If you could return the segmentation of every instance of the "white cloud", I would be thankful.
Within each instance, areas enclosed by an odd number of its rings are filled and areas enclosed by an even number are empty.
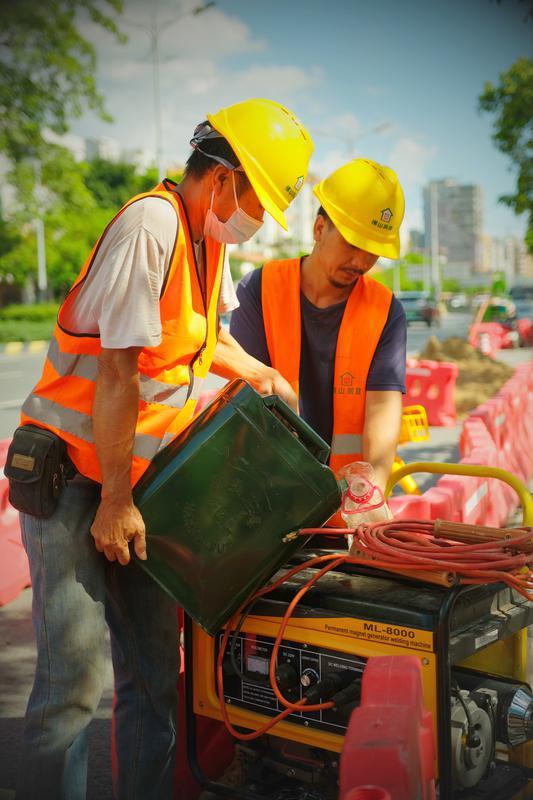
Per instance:
[[[158,31],[157,42],[162,63],[173,57],[206,56],[212,59],[265,51],[266,41],[254,37],[245,23],[215,7],[197,15],[191,13],[199,4],[198,0],[176,4],[175,0],[157,0],[157,18],[152,17],[156,3],[147,3],[142,0],[126,0],[122,14],[116,17],[117,26],[128,38],[127,44],[120,45],[115,37],[85,18],[80,26],[82,33],[97,49],[99,63],[117,62],[117,58],[127,70],[128,65],[147,59],[151,48],[150,30],[154,24]]]
[[[434,158],[437,153],[437,146],[427,146],[421,143],[414,138],[407,136],[402,136],[394,145],[390,153],[388,163],[398,174],[403,185],[422,185],[427,181],[426,168],[430,161]]]
[[[255,36],[245,23],[215,7],[197,16],[189,14],[166,29],[159,36],[159,75],[164,156],[167,162],[183,161],[189,153],[188,142],[195,126],[208,112],[249,97],[269,97],[286,104],[297,113],[301,113],[298,106],[313,96],[324,80],[321,68],[305,69],[290,63],[258,63],[253,56],[266,48],[265,42]],[[122,46],[107,33],[85,20],[84,33],[97,49],[98,83],[114,121],[109,126],[90,114],[72,125],[74,132],[87,136],[111,136],[128,148],[144,147],[155,152],[153,65],[147,32],[125,26],[126,19],[149,25],[151,5],[135,0],[127,0],[119,27],[128,31],[129,42]],[[176,0],[158,0],[158,21],[163,22],[175,15]],[[233,58],[243,54],[248,54],[246,67],[235,66]],[[199,0],[182,0],[181,7],[191,9],[198,5]]]
[[[423,229],[422,188],[428,181],[428,167],[437,154],[438,149],[435,145],[427,146],[411,135],[403,135],[395,143],[391,151],[387,162],[397,173],[404,190],[406,204],[404,221],[402,227],[404,239],[410,229]]]

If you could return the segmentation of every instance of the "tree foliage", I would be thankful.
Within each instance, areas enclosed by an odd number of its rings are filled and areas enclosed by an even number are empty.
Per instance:
[[[496,86],[486,82],[483,94],[479,97],[479,106],[481,110],[495,114],[493,139],[499,150],[509,156],[517,172],[516,191],[512,194],[503,195],[499,199],[514,210],[516,214],[528,213],[528,225],[526,240],[529,250],[533,253],[533,59],[520,58],[505,72],[500,75],[500,83]]]
[[[105,208],[120,207],[137,193],[150,190],[157,182],[157,169],[153,168],[143,175],[137,173],[134,165],[126,162],[110,162],[104,159],[98,158],[89,164],[85,177],[85,185],[98,205]]]
[[[106,118],[102,97],[97,90],[95,80],[95,53],[93,45],[82,36],[77,27],[76,15],[83,11],[96,23],[111,32],[120,40],[124,38],[118,30],[112,14],[121,10],[123,0],[16,0],[0,0],[0,120],[0,150],[13,160],[18,160],[29,154],[40,154],[44,144],[43,129],[47,127],[59,134],[68,131],[68,119],[80,116],[86,106]]]
[[[16,165],[12,177],[19,188],[24,186],[24,192],[19,194],[21,201],[9,221],[0,224],[0,278],[6,278],[19,285],[23,285],[27,277],[36,273],[37,245],[33,220],[39,216],[43,219],[45,228],[48,282],[55,297],[61,298],[72,283],[104,228],[127,200],[134,195],[149,190],[157,183],[156,169],[139,174],[133,164],[108,162],[102,159],[91,162],[76,163],[71,153],[62,147],[50,146],[43,152],[42,171],[43,188],[40,198],[35,196],[35,176],[32,164],[25,160]]]

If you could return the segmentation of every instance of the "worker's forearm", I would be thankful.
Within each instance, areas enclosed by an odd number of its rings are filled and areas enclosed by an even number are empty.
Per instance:
[[[395,456],[400,433],[402,406],[401,393],[393,391],[373,391],[367,393],[365,409],[365,422],[363,434],[363,459],[373,465],[378,486],[384,491],[390,474]]]
[[[219,338],[211,367],[211,371],[220,376],[228,379],[241,378],[247,380],[262,396],[275,394],[279,395],[294,411],[298,412],[298,399],[292,387],[281,375],[277,370],[267,366],[247,353],[233,337],[226,330],[220,329]]]
[[[211,372],[226,379],[233,379],[239,377],[249,381],[254,386],[273,376],[274,370],[248,354],[226,329],[221,328],[211,367]]]
[[[384,493],[391,471],[396,451],[396,444],[390,445],[381,446],[377,452],[371,446],[363,447],[363,460],[373,465],[376,478],[376,482]]]
[[[131,469],[133,446],[139,407],[139,374],[123,375],[111,364],[99,362],[99,367],[93,409],[93,429],[96,451],[102,474],[102,497],[127,498],[131,496]]]

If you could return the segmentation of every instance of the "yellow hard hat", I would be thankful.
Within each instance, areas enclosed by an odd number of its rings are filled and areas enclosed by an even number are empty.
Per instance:
[[[404,215],[404,195],[396,173],[390,168],[368,159],[354,159],[342,166],[314,187],[314,193],[334,225],[348,243],[379,256],[395,259],[400,257],[400,242],[399,231]]]
[[[291,111],[276,102],[264,99],[250,99],[224,108],[206,118],[209,122],[228,142],[237,156],[262,206],[287,231],[287,224],[283,213],[298,193],[306,178],[309,160],[314,148],[311,136]]]

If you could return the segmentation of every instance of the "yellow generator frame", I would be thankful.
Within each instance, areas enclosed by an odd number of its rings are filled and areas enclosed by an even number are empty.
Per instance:
[[[425,705],[433,714],[439,783],[439,800],[454,800],[451,734],[451,670],[459,667],[521,683],[526,683],[527,626],[533,623],[533,604],[503,585],[441,587],[424,585],[402,577],[351,565],[328,574],[311,589],[286,628],[280,658],[297,658],[300,664],[312,663],[363,664],[371,657],[386,655],[415,655],[420,661]],[[220,720],[222,716],[215,683],[215,665],[221,636],[211,637],[189,621],[186,626],[187,675],[193,677],[189,700],[194,714]],[[239,634],[242,653],[249,644],[266,659],[288,603],[309,576],[301,572],[270,596],[260,599],[246,619]],[[533,525],[533,499],[520,479],[500,469],[480,466],[418,462],[396,470],[388,481],[387,494],[407,473],[424,472],[472,475],[503,480],[515,489],[522,503],[524,525]],[[343,749],[344,730],[322,717],[302,714],[298,720],[280,722],[269,732],[275,736],[337,753]],[[230,679],[225,687],[226,710],[232,725],[257,731],[281,709],[268,710],[268,692],[251,687],[245,695],[232,692]],[[509,750],[509,760],[528,768],[533,767],[533,747],[529,744]],[[291,563],[303,563],[310,555],[297,554]],[[508,796],[519,799],[533,795],[520,792]]]

